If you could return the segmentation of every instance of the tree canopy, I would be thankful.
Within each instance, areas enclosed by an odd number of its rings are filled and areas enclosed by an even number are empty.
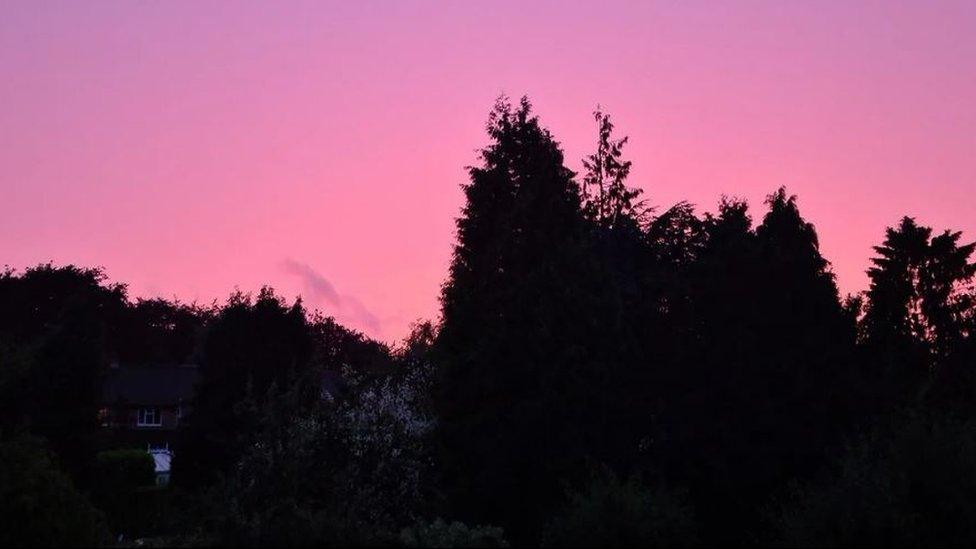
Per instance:
[[[580,174],[528,102],[501,97],[489,113],[484,147],[467,173],[452,260],[441,291],[441,318],[417,322],[403,343],[379,343],[267,287],[207,305],[160,299],[130,299],[123,284],[109,282],[102,270],[46,264],[0,274],[0,449],[3,502],[17,527],[0,532],[8,543],[98,543],[111,530],[172,531],[168,543],[327,545],[693,545],[697,544],[846,545],[906,544],[969,545],[976,537],[968,520],[976,492],[966,461],[973,455],[976,396],[976,245],[957,230],[931,227],[912,217],[896,220],[873,249],[867,291],[842,297],[813,222],[804,215],[801,200],[775,184],[763,205],[724,195],[712,209],[685,202],[653,206],[654,190],[632,182],[626,144],[607,112],[597,108],[595,150],[580,160]],[[137,366],[198,364],[200,377],[187,417],[180,418],[171,489],[150,487],[154,465],[142,448],[115,448],[98,420],[104,374],[118,362]],[[153,498],[173,519],[146,528],[131,502]]]

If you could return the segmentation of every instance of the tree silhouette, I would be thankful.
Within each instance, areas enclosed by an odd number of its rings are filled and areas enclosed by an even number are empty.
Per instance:
[[[664,543],[748,544],[761,540],[791,544],[964,543],[974,536],[965,521],[976,487],[965,474],[976,418],[976,246],[954,231],[937,232],[907,217],[888,229],[871,262],[869,291],[841,298],[814,225],[802,215],[799,201],[782,187],[768,196],[760,219],[744,200],[723,197],[714,213],[700,213],[686,201],[656,213],[627,182],[632,165],[608,115],[597,109],[597,150],[584,158],[581,177],[568,168],[560,145],[533,113],[531,103],[501,97],[487,118],[488,141],[468,175],[449,275],[442,288],[440,322],[419,322],[402,345],[380,344],[264,287],[256,297],[236,292],[223,304],[204,307],[159,299],[129,300],[124,285],[108,283],[101,270],[45,265],[0,274],[0,444],[12,466],[3,467],[18,514],[31,499],[32,474],[45,481],[81,519],[73,526],[98,531],[97,513],[83,503],[98,442],[97,412],[102,375],[109,364],[200,363],[201,379],[174,463],[174,484],[214,507],[192,508],[190,529],[226,543],[282,542],[297,545],[394,542],[421,543],[423,539],[553,544]],[[20,473],[20,463],[33,455],[44,467]],[[74,480],[67,484],[54,465],[56,457]],[[108,507],[113,495],[102,493],[96,504]]]
[[[204,486],[213,482],[239,458],[247,434],[256,421],[246,403],[250,399],[258,408],[270,394],[290,388],[309,369],[312,346],[304,310],[299,300],[289,307],[269,288],[263,288],[255,300],[241,293],[234,294],[209,326],[203,343],[201,377],[193,408],[186,421],[181,448],[174,461],[174,480],[186,486]]]
[[[75,482],[84,487],[88,481],[89,468],[94,457],[98,427],[97,415],[101,394],[101,379],[117,339],[117,328],[126,304],[125,286],[119,285],[103,285],[106,276],[98,269],[83,269],[72,266],[57,267],[47,264],[29,268],[20,276],[10,270],[0,275],[0,349],[6,348],[0,356],[0,404],[2,411],[2,427],[9,429],[21,427],[47,439],[55,453],[59,455]]]
[[[840,440],[853,413],[849,393],[854,383],[847,374],[855,341],[826,260],[820,254],[816,231],[800,214],[794,198],[781,189],[767,199],[768,211],[755,231],[745,202],[724,198],[717,213],[698,222],[687,205],[680,205],[651,222],[648,233],[656,255],[664,262],[660,270],[673,273],[666,281],[662,314],[670,328],[661,344],[669,347],[670,373],[666,376],[665,409],[652,458],[664,464],[670,475],[689,486],[711,542],[744,543],[742,524],[755,524],[760,503],[791,478],[812,474],[823,462],[827,449]]]
[[[586,171],[582,186],[583,208],[587,218],[606,228],[612,228],[625,221],[638,222],[643,220],[645,214],[642,202],[634,202],[642,193],[641,189],[627,187],[625,182],[630,172],[632,161],[622,159],[622,150],[629,138],[612,139],[614,126],[609,116],[598,106],[593,115],[599,126],[597,150],[582,161]]]
[[[438,409],[445,482],[455,508],[463,519],[479,523],[501,523],[518,539],[540,523],[543,506],[559,495],[558,483],[579,453],[572,440],[579,435],[575,419],[585,414],[587,394],[580,395],[577,383],[586,337],[586,311],[578,300],[581,289],[575,274],[584,263],[582,254],[585,229],[578,186],[564,164],[562,152],[547,130],[542,128],[525,98],[514,108],[504,97],[498,101],[487,122],[490,144],[482,150],[482,166],[469,168],[471,182],[463,187],[468,201],[458,222],[458,242],[442,301],[443,322],[436,348],[443,374]],[[519,509],[510,505],[516,498],[524,503]]]
[[[905,217],[896,228],[887,228],[885,242],[874,249],[878,256],[872,259],[873,266],[868,272],[871,282],[862,328],[869,351],[876,405],[880,408],[908,403],[917,396],[923,382],[947,361],[961,345],[965,333],[966,311],[973,309],[969,294],[961,290],[976,275],[976,264],[968,262],[976,243],[959,246],[960,233],[947,231],[933,238],[931,228],[918,225],[913,218]]]

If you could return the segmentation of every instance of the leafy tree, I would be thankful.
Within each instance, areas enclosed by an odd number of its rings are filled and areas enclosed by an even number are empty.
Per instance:
[[[642,445],[645,452],[656,453],[652,441],[663,442],[660,434],[660,408],[666,403],[672,403],[677,395],[687,390],[692,372],[687,369],[694,366],[695,341],[700,328],[697,312],[701,261],[708,239],[706,220],[696,216],[694,206],[686,202],[680,202],[649,222],[645,235],[647,262],[641,278],[642,299],[639,306],[644,310],[645,342],[644,361],[655,361],[658,374],[654,384],[657,403],[654,416],[648,419]]]
[[[257,420],[241,405],[248,396],[255,398],[259,406],[272,387],[290,387],[300,379],[309,380],[303,398],[306,403],[318,398],[319,387],[310,372],[312,341],[304,310],[299,300],[289,307],[269,288],[263,288],[256,299],[239,293],[233,295],[209,326],[203,343],[201,377],[192,411],[187,419],[180,451],[174,458],[173,481],[186,486],[204,486],[213,482],[219,474],[226,473],[239,456],[243,446],[242,438]]]
[[[353,396],[333,406],[324,403],[310,409],[301,404],[300,387],[265,400],[255,435],[251,438],[224,485],[220,486],[219,512],[223,519],[220,529],[225,543],[252,545],[335,545],[388,543],[401,526],[417,521],[428,497],[430,460],[425,439],[432,423],[419,406],[429,386],[429,371],[415,370],[402,377],[388,377],[382,382],[358,388]]]
[[[372,340],[360,333],[338,324],[333,318],[324,316],[316,311],[308,320],[312,347],[311,360],[313,372],[328,372],[340,374],[347,383],[365,382],[371,379],[381,379],[395,370],[395,364],[390,349],[384,344]]]
[[[411,331],[396,351],[396,355],[403,361],[407,363],[421,363],[430,361],[432,350],[437,337],[437,327],[430,321],[417,321],[411,327]]]
[[[105,284],[105,276],[99,269],[84,269],[72,266],[57,267],[47,264],[30,268],[20,274],[8,270],[0,275],[0,343],[7,350],[0,359],[0,407],[3,413],[0,426],[12,427],[21,426],[47,439],[75,481],[85,486],[97,443],[97,415],[101,394],[101,377],[107,365],[107,359],[117,340],[116,328],[126,305],[125,286]]]
[[[193,304],[189,305],[176,301],[170,301],[158,299],[140,299],[127,307],[119,329],[120,334],[117,357],[120,362],[128,364],[178,364],[192,362],[200,344],[200,339],[207,323],[213,318],[214,310]]]
[[[647,226],[646,240],[659,270],[674,273],[682,272],[698,258],[706,242],[704,222],[694,213],[694,206],[686,202],[680,202],[652,220]]]

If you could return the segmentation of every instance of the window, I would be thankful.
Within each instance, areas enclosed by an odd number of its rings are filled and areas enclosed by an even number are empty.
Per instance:
[[[137,426],[161,426],[161,416],[159,408],[140,408],[138,414]]]

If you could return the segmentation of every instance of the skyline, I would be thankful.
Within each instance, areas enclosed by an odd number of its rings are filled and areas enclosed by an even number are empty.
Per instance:
[[[762,218],[762,198],[782,185],[799,196],[801,212],[818,227],[823,254],[832,261],[842,294],[866,289],[870,250],[904,214],[937,229],[964,230],[964,241],[976,240],[976,169],[972,160],[976,147],[976,43],[968,39],[976,14],[970,3],[845,6],[840,2],[803,6],[754,1],[736,10],[697,3],[625,3],[608,8],[540,2],[518,12],[514,3],[494,10],[472,5],[411,2],[395,6],[295,3],[287,10],[225,4],[62,4],[58,8],[10,3],[0,19],[0,68],[10,79],[0,86],[0,263],[21,269],[44,261],[104,267],[111,280],[128,283],[132,297],[177,296],[185,301],[223,301],[235,287],[251,292],[268,283],[288,298],[303,293],[306,304],[386,342],[401,338],[412,320],[435,317],[440,286],[447,276],[466,165],[475,164],[489,107],[498,94],[529,95],[541,119],[563,146],[568,166],[576,171],[597,140],[592,108],[601,103],[630,142],[624,155],[635,162],[630,181],[660,210],[686,199],[711,212],[722,193],[749,199],[754,222]]]

